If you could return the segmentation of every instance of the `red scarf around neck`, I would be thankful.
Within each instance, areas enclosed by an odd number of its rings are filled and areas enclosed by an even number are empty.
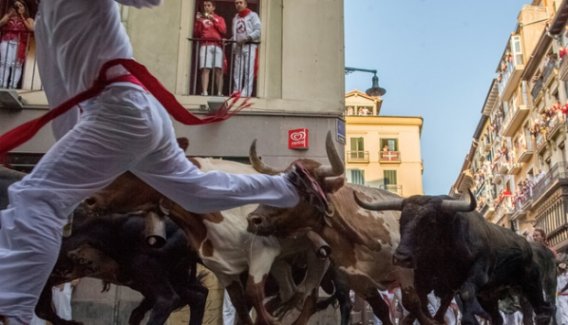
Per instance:
[[[243,18],[244,17],[248,15],[251,11],[249,8],[246,8],[242,10],[243,11],[238,12],[239,17]]]

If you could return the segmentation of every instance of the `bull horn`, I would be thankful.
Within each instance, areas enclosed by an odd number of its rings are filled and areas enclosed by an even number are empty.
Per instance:
[[[328,158],[330,162],[330,166],[321,166],[317,168],[316,173],[318,176],[325,177],[338,176],[344,174],[344,164],[338,153],[336,148],[333,142],[333,139],[330,131],[328,131],[326,138],[326,150]]]
[[[441,208],[447,211],[456,212],[469,212],[475,210],[477,205],[476,200],[470,189],[468,189],[468,200],[443,200],[441,204]]]
[[[282,171],[274,169],[274,168],[267,165],[258,157],[256,150],[256,139],[254,139],[249,150],[249,160],[253,168],[258,172],[264,174],[272,175],[276,175],[282,173]]]
[[[401,198],[389,198],[388,201],[366,202],[362,201],[359,197],[357,192],[353,191],[354,198],[358,205],[366,209],[370,210],[379,211],[390,210],[401,211],[403,207],[404,200]]]

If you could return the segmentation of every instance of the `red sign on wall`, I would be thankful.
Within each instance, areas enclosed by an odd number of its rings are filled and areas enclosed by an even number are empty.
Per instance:
[[[305,128],[302,128],[298,129],[288,130],[288,148],[290,149],[294,149],[298,150],[307,149],[309,148],[309,129]]]

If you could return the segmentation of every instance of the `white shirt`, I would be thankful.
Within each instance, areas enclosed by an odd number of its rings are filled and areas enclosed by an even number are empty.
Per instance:
[[[132,58],[132,48],[127,34],[120,20],[120,14],[116,2],[137,7],[149,7],[159,5],[162,0],[103,0],[42,0],[39,4],[39,8],[35,23],[38,67],[46,95],[50,106],[54,107],[90,87],[96,79],[100,68],[107,61],[118,58]],[[53,122],[55,137],[59,138],[77,122],[79,113],[78,109],[73,109]],[[117,69],[109,76],[123,74],[124,70]]]

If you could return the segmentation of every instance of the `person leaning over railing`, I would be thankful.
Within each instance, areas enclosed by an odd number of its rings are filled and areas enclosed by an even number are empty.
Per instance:
[[[28,42],[30,34],[34,29],[34,19],[30,17],[29,9],[26,3],[20,0],[15,0],[9,10],[0,20],[1,33],[0,50],[0,86],[3,88],[17,88],[19,82],[22,74],[22,70],[25,59]]]

